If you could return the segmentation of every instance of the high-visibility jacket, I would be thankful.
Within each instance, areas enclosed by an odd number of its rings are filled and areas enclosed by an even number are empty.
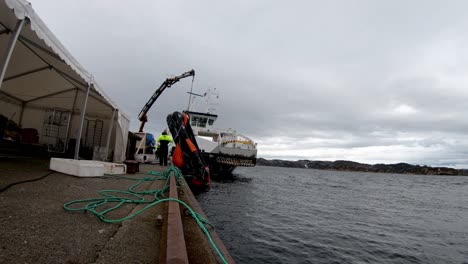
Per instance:
[[[171,137],[165,133],[164,133],[158,138],[157,142],[158,141],[160,147],[160,151],[163,153],[167,153],[168,151],[168,147],[169,143],[172,143],[173,141]]]

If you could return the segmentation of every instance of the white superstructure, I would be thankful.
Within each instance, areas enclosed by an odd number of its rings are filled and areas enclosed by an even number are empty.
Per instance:
[[[190,119],[190,123],[198,144],[201,151],[207,154],[204,156],[209,156],[211,165],[217,170],[231,172],[236,166],[255,166],[257,152],[256,143],[251,139],[231,129],[223,130],[224,129],[215,128],[213,125],[218,116],[214,114],[197,112],[191,111],[187,111]]]
[[[219,96],[217,89],[213,89],[209,88],[203,95],[197,94],[190,92],[188,111],[185,111],[189,116],[192,129],[200,149],[204,153],[204,157],[208,159],[213,174],[230,173],[238,166],[242,166],[251,167],[256,165],[257,145],[253,140],[246,136],[239,133],[232,129],[222,129],[214,127],[214,123],[218,117],[214,112]],[[196,97],[204,99],[207,108],[205,112],[201,111],[192,111],[193,104]]]

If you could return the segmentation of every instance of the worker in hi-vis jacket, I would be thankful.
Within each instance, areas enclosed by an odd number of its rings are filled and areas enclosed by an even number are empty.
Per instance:
[[[159,165],[163,166],[167,166],[168,150],[168,145],[173,142],[172,137],[167,134],[167,130],[162,131],[162,135],[160,135],[157,141],[159,145]]]

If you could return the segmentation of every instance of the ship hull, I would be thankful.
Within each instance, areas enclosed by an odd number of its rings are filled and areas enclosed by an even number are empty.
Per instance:
[[[208,162],[212,176],[219,179],[227,176],[231,176],[234,170],[238,167],[252,167],[256,165],[256,157],[249,158],[240,156],[231,156],[208,153],[204,152],[204,159]]]

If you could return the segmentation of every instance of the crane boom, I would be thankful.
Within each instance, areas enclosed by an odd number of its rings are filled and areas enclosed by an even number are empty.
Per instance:
[[[171,77],[166,79],[161,85],[154,93],[153,95],[144,106],[138,116],[138,118],[141,122],[140,129],[139,127],[139,132],[143,132],[143,129],[145,124],[148,120],[147,118],[147,114],[150,109],[155,102],[165,89],[171,87],[171,86],[179,81],[184,78],[192,76],[193,79],[195,76],[195,72],[192,68],[192,70],[186,72],[178,76]]]

